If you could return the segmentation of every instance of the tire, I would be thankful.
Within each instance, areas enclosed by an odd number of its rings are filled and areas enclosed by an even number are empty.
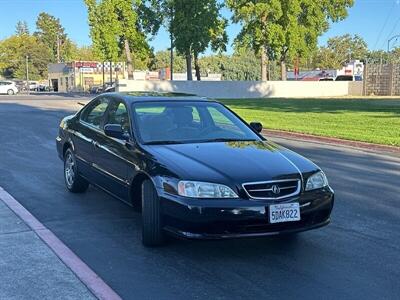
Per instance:
[[[150,247],[159,246],[163,244],[165,240],[164,233],[162,229],[162,219],[160,207],[160,200],[158,196],[154,186],[151,180],[145,180],[142,185],[142,242],[144,246]]]
[[[77,168],[75,156],[71,149],[70,148],[66,150],[64,157],[64,176],[65,184],[68,190],[73,193],[81,193],[85,192],[88,188],[89,184],[84,178],[79,175]]]
[[[14,95],[15,94],[14,90],[10,89],[7,91],[8,96],[9,95]]]

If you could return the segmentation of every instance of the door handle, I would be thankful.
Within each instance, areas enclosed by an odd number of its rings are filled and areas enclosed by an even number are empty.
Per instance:
[[[94,147],[99,148],[100,146],[101,145],[97,142],[95,141],[91,142],[93,143]]]

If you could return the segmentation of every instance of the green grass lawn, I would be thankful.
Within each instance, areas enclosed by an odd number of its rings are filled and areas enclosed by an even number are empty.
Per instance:
[[[259,121],[263,123],[264,128],[271,129],[276,129],[309,134],[382,144],[400,146],[400,99],[307,99],[247,99],[243,100],[220,100],[227,105],[247,121]]]

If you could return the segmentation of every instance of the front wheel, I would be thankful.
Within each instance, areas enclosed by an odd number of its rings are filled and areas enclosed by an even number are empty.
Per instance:
[[[88,188],[89,184],[84,178],[80,176],[77,169],[76,160],[74,154],[71,149],[67,149],[64,156],[64,177],[66,186],[69,191],[75,193],[81,193],[85,192]]]
[[[164,233],[162,229],[162,221],[160,205],[160,200],[158,196],[154,186],[151,180],[145,180],[142,185],[142,218],[143,222],[142,227],[142,241],[145,246],[158,246],[164,244]]]
[[[7,92],[8,95],[14,95],[15,94],[14,91],[15,90],[9,89]]]

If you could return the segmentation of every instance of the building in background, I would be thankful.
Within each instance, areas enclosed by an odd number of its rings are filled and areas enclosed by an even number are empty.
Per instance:
[[[56,92],[82,92],[89,91],[94,86],[101,86],[104,84],[109,84],[114,82],[119,79],[128,79],[125,62],[114,63],[110,66],[109,62],[104,62],[104,70],[102,62],[86,61],[75,61],[67,63],[57,63],[48,65],[48,79],[50,88]]]
[[[96,87],[100,87],[104,84],[108,86],[120,79],[127,79],[128,77],[126,66],[124,62],[114,63],[113,62],[111,68],[109,62],[104,62],[104,73],[103,70],[103,63],[91,61],[75,61],[67,63],[57,63],[48,65],[48,82],[50,89],[56,92],[86,92],[94,90]],[[165,68],[158,71],[135,71],[133,75],[135,80],[170,80],[170,73],[169,68]],[[223,75],[219,74],[208,74],[200,79],[206,81],[220,81]],[[182,81],[186,79],[186,73],[174,73],[174,80]]]

